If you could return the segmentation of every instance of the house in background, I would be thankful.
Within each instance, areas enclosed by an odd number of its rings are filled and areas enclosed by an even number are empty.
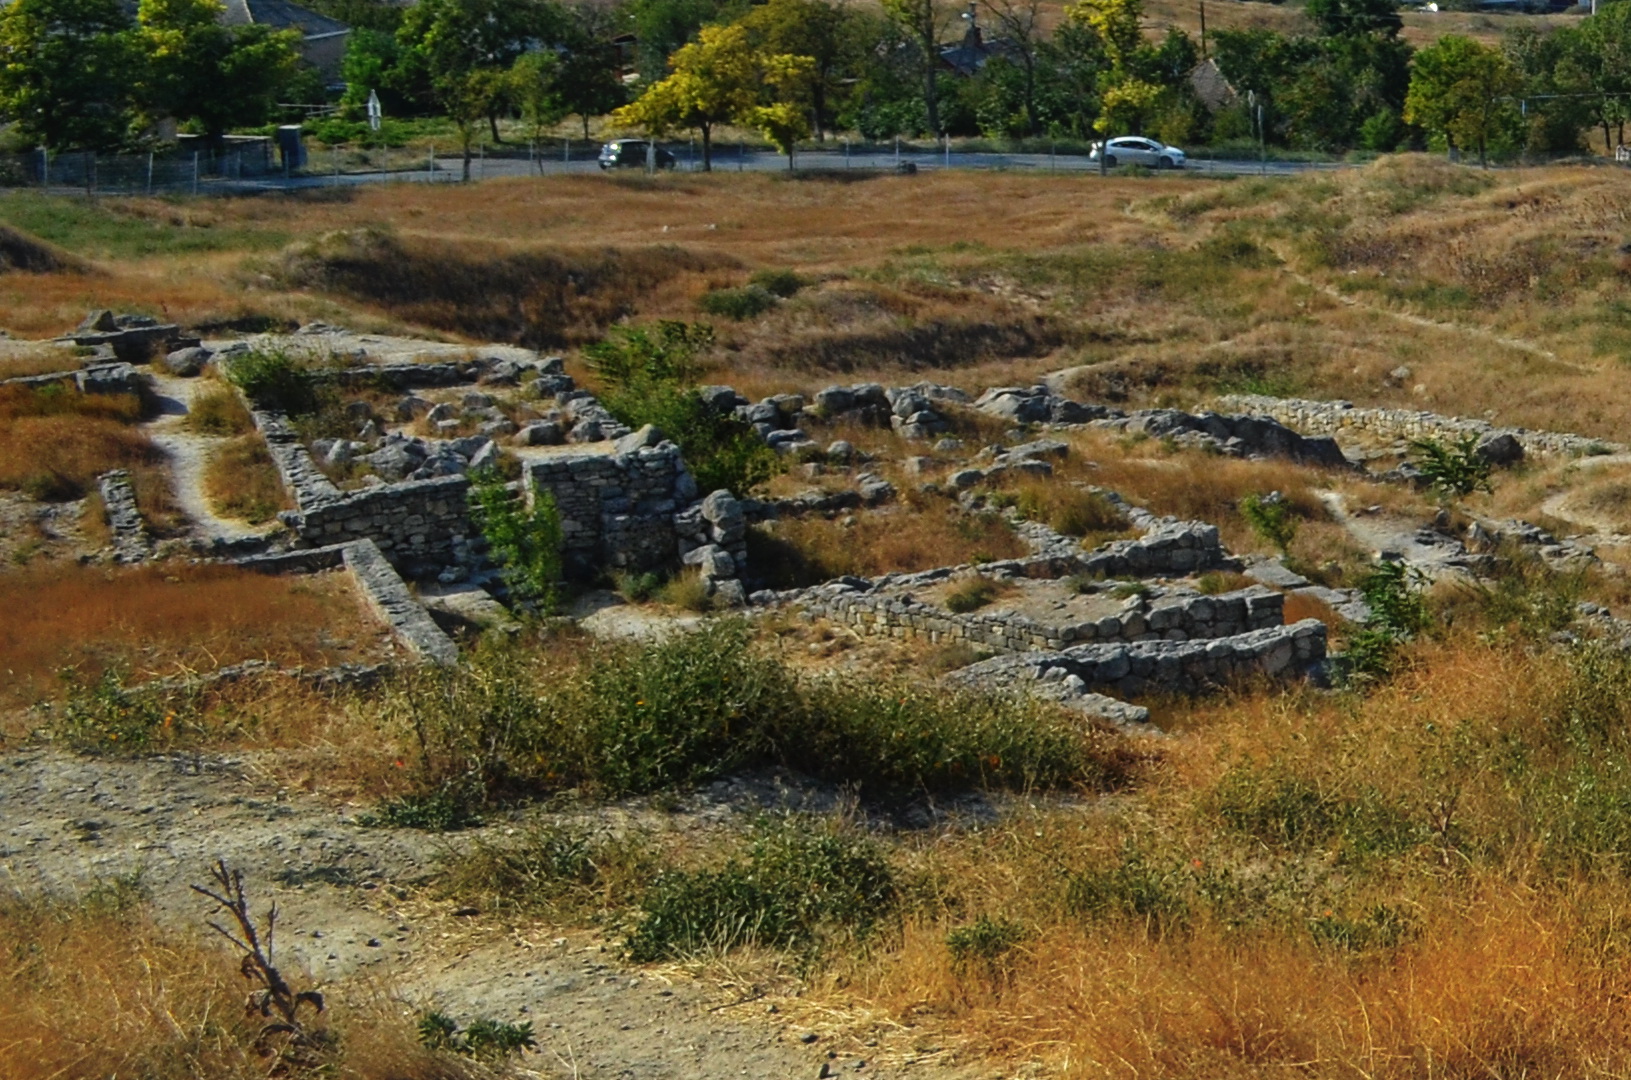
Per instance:
[[[327,84],[341,83],[341,67],[351,29],[348,25],[285,0],[224,0],[227,9],[222,20],[228,26],[264,25],[276,30],[293,30],[301,34],[301,58],[320,72]]]

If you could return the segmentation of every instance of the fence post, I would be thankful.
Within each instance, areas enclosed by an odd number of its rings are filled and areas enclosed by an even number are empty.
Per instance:
[[[844,148],[846,169],[851,168],[850,138],[846,136],[844,140]]]
[[[570,165],[570,138],[563,138],[563,164]]]
[[[485,146],[484,142],[478,145],[478,180],[484,180],[485,176],[485,158],[484,156]]]
[[[894,153],[895,159],[895,165],[898,167],[900,163],[900,137],[897,133],[895,137],[895,149]]]
[[[150,150],[147,159],[146,186],[146,191],[147,195],[151,196],[153,192],[154,160],[154,152]]]
[[[195,151],[193,157],[192,184],[192,193],[197,196],[199,187],[199,152]]]
[[[434,183],[435,157],[434,144],[430,143],[429,150],[427,168],[427,183]]]
[[[40,149],[42,181],[42,190],[48,190],[49,186],[49,160],[48,151],[43,145]]]

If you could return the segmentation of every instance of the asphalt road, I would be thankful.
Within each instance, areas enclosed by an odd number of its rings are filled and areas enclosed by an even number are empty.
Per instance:
[[[860,171],[889,172],[908,161],[924,172],[943,169],[1008,171],[1042,173],[1097,174],[1098,164],[1084,156],[1039,153],[949,152],[850,152],[838,145],[830,149],[798,152],[794,165],[799,171]],[[204,181],[201,190],[220,190],[229,183],[233,189],[280,190],[390,182],[457,182],[463,177],[460,157],[437,155],[434,169],[324,174],[316,171],[322,160],[314,160],[309,174],[287,178],[272,176],[236,181]],[[567,161],[541,154],[536,161],[518,157],[482,157],[471,161],[471,180],[533,175],[600,174],[597,160],[584,158]],[[1283,176],[1312,171],[1326,171],[1350,167],[1340,163],[1191,159],[1184,171],[1191,174]],[[749,171],[762,172],[785,171],[789,165],[784,155],[727,145],[714,148],[713,169],[717,172]],[[675,146],[676,172],[697,171],[701,169],[700,152],[694,158],[688,146]],[[1110,169],[1110,175],[1123,174],[1126,168]]]

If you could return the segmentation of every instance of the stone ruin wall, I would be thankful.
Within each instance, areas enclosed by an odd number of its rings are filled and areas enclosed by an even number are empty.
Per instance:
[[[1060,626],[1045,624],[1016,613],[958,614],[903,596],[870,595],[840,588],[818,589],[797,603],[808,618],[823,617],[852,627],[866,635],[925,639],[934,643],[970,643],[1004,651],[1057,650],[1088,643],[1212,640],[1283,625],[1284,595],[1259,586],[1220,595],[1173,598],[1098,619]]]
[[[1219,399],[1220,406],[1271,418],[1299,431],[1337,436],[1362,434],[1388,440],[1415,439],[1453,439],[1473,435],[1480,438],[1510,435],[1529,453],[1580,455],[1616,452],[1625,448],[1615,444],[1574,434],[1496,426],[1483,420],[1454,417],[1426,411],[1355,407],[1351,402],[1277,398],[1258,395],[1231,395]]]

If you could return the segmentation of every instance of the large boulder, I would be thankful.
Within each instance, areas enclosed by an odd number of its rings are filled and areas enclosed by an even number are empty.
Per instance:
[[[165,367],[173,375],[185,378],[195,377],[200,374],[213,355],[210,350],[202,347],[189,347],[176,350],[167,354],[164,360]]]

